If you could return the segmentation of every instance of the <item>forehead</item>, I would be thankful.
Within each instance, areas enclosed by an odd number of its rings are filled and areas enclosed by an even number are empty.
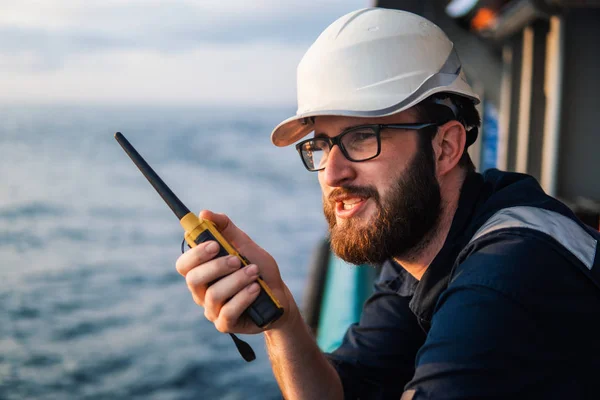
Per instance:
[[[335,136],[337,135],[346,129],[359,125],[378,124],[391,124],[414,123],[420,121],[416,121],[416,112],[412,108],[396,114],[383,117],[370,118],[358,117],[332,116],[320,116],[315,118],[314,127],[314,134],[319,135],[324,134],[328,136]]]

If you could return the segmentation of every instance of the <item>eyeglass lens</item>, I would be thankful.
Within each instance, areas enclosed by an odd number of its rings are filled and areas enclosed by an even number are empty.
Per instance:
[[[360,127],[358,128],[349,130],[340,136],[341,150],[348,159],[352,161],[362,161],[374,157],[378,151],[378,141],[376,129],[369,127]],[[322,138],[316,137],[304,143],[301,148],[301,154],[307,166],[312,170],[317,170],[324,167],[331,149],[329,138]]]

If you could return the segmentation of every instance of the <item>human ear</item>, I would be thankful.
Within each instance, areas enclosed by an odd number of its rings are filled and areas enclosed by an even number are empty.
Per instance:
[[[440,176],[446,174],[454,168],[459,162],[465,150],[466,138],[466,132],[464,126],[455,120],[446,123],[438,127],[438,131],[434,139],[436,150],[437,171]]]

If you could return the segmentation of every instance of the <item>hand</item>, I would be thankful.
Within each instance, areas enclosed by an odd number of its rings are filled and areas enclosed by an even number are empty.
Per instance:
[[[254,242],[225,215],[203,210],[199,217],[214,222],[221,234],[242,254],[252,263],[240,270],[241,262],[236,256],[227,256],[213,259],[218,252],[218,245],[215,241],[204,242],[182,254],[177,260],[176,269],[184,278],[195,302],[205,309],[204,314],[220,332],[243,333],[256,333],[283,325],[291,317],[297,317],[299,313],[290,292],[283,282],[276,263],[272,256]],[[256,281],[259,274],[271,290],[273,294],[284,309],[284,315],[272,324],[264,328],[260,328],[248,317],[242,314],[258,296],[260,287]]]

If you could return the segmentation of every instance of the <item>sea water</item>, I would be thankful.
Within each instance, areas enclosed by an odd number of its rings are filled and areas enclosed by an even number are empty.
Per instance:
[[[114,132],[121,131],[194,213],[204,208],[228,214],[236,224],[277,259],[283,278],[301,304],[311,252],[325,232],[316,175],[305,170],[294,148],[275,148],[268,138],[273,127],[294,111],[287,109],[247,109],[152,107],[40,106],[1,106],[0,111],[0,399],[120,399],[280,399],[261,336],[241,336],[254,347],[258,359],[250,364],[242,360],[228,335],[219,333],[203,316],[203,310],[194,303],[182,277],[175,271],[175,262],[181,250],[182,231],[178,221],[114,140]]]

